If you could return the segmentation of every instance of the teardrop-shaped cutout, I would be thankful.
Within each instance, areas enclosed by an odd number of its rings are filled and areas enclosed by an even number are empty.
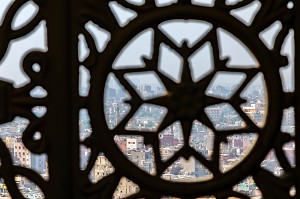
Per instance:
[[[12,23],[12,30],[16,30],[20,29],[30,22],[36,15],[38,13],[39,9],[39,8],[34,2],[30,1],[28,1],[19,9],[15,15],[15,16]]]

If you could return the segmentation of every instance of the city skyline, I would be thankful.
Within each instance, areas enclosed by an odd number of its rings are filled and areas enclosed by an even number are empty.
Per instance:
[[[216,28],[217,48],[210,41],[202,45],[188,59],[184,60],[173,48],[191,48],[212,29],[212,24],[199,20],[178,20],[164,21],[156,27],[169,39],[169,44],[161,42],[157,51],[159,55],[155,55],[153,44],[154,38],[154,28],[147,29],[131,39],[119,52],[111,66],[102,66],[110,68],[103,91],[104,99],[98,99],[102,104],[100,110],[104,112],[103,125],[107,132],[113,134],[112,143],[116,145],[116,154],[122,155],[131,163],[151,177],[155,176],[165,181],[186,182],[203,182],[211,180],[214,174],[222,175],[236,166],[247,156],[256,155],[250,153],[261,136],[260,131],[265,127],[268,111],[268,89],[264,85],[263,68],[258,73],[243,91],[235,93],[249,74],[245,69],[260,67],[257,60],[242,42],[222,28]],[[0,63],[0,78],[12,82],[15,87],[20,87],[30,81],[22,69],[22,61],[27,52],[33,49],[44,52],[48,51],[46,29],[46,22],[42,21],[31,35],[20,40],[13,40],[6,56]],[[13,164],[33,169],[46,180],[49,180],[47,154],[38,155],[30,152],[22,142],[23,133],[31,122],[27,118],[16,117],[12,122],[0,125],[0,136],[8,149],[12,158]],[[79,109],[78,122],[80,149],[80,169],[84,171],[88,167],[93,167],[88,171],[90,183],[94,183],[115,172],[114,167],[102,152],[93,156],[95,161],[90,161],[93,154],[85,140],[93,133],[89,109]],[[291,30],[282,47],[282,52],[289,60],[289,66],[280,69],[283,87],[283,91],[288,92],[294,90],[293,33]],[[90,22],[84,27],[92,35],[99,53],[104,51],[110,40],[110,34],[105,30]],[[25,177],[17,176],[14,180],[25,197],[45,198],[38,187]],[[259,166],[275,176],[282,176],[284,172],[273,149],[272,149]],[[15,19],[11,29],[18,29],[34,16],[38,8],[33,2],[28,2]],[[233,190],[253,197],[260,196],[261,194],[252,177],[250,176],[233,186]],[[139,191],[139,186],[123,176],[114,193],[114,198],[124,198]],[[281,131],[287,135],[294,136],[295,125],[294,108],[283,109],[283,117],[281,123]],[[244,10],[238,10],[230,13],[247,25],[251,22],[260,5],[256,1]],[[273,48],[273,40],[281,29],[280,23],[275,23],[258,35],[269,49]],[[88,97],[90,76],[89,71],[83,65],[79,65],[79,95]],[[128,12],[116,2],[112,2],[110,6],[120,25],[125,25],[136,16]],[[194,88],[195,82],[200,82],[212,71],[222,69],[213,60],[215,53],[217,62],[224,63],[224,68],[241,68],[240,72],[218,71],[207,85],[198,90]],[[291,141],[282,146],[283,156],[292,169],[295,165],[295,143]],[[78,60],[83,61],[89,53],[84,36],[78,35]],[[41,119],[47,112],[46,105],[33,107],[30,113]],[[31,97],[36,98],[47,95],[47,91],[38,86],[29,92]],[[5,182],[0,178],[0,198],[9,196]],[[3,19],[5,7],[13,0],[3,0],[0,4],[0,26]],[[143,68],[146,64],[148,71],[122,73],[117,77],[118,70]],[[185,87],[178,88],[184,78],[184,71],[191,71],[190,77],[185,76]],[[42,132],[36,131],[32,140],[41,140]],[[188,88],[194,89],[192,94],[181,95]],[[157,0],[162,4],[176,2],[173,0]],[[154,59],[158,57],[154,66],[149,66],[149,59]],[[177,88],[165,88],[164,81]],[[123,83],[130,83],[124,87],[117,78],[123,78]],[[170,97],[159,101],[152,100],[160,97]],[[157,73],[165,77],[168,81],[159,78]],[[141,4],[141,0],[129,0]],[[249,126],[256,130],[247,131]],[[33,71],[40,69],[37,64]],[[177,115],[179,109],[184,114]],[[235,98],[230,99],[234,94],[238,94]],[[136,103],[132,98],[137,99],[140,103]],[[187,101],[185,95],[192,100]],[[155,68],[156,73],[150,69]]]

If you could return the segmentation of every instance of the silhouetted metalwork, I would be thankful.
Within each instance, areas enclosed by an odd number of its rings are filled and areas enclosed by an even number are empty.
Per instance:
[[[290,63],[282,52],[283,43],[291,29],[297,39],[299,22],[295,13],[299,12],[299,2],[294,1],[276,0],[261,1],[245,0],[229,4],[226,0],[216,0],[213,5],[203,6],[188,0],[180,0],[170,5],[160,6],[153,0],[146,0],[143,4],[139,5],[123,0],[116,0],[115,3],[136,13],[136,17],[124,25],[120,25],[109,5],[112,1],[32,0],[40,8],[35,17],[21,29],[12,30],[11,25],[16,13],[28,0],[15,0],[7,11],[0,29],[0,61],[4,58],[11,41],[22,37],[32,32],[40,22],[46,21],[48,50],[44,52],[39,51],[29,52],[23,60],[23,68],[31,82],[20,88],[14,88],[11,82],[0,81],[0,123],[11,122],[18,115],[31,121],[22,136],[23,142],[30,151],[37,154],[47,153],[48,157],[49,173],[49,180],[45,180],[32,170],[14,165],[4,142],[0,140],[1,148],[0,152],[1,158],[0,176],[4,179],[12,198],[23,198],[14,180],[15,175],[23,175],[40,187],[46,198],[113,198],[113,194],[123,176],[138,184],[140,191],[126,198],[160,198],[164,196],[171,196],[183,198],[194,198],[211,195],[219,199],[232,197],[251,198],[234,190],[233,186],[251,175],[266,199],[286,199],[299,197],[298,187],[299,169],[290,164],[283,150],[283,144],[296,140],[296,151],[299,138],[281,131],[281,125],[283,110],[290,107],[295,107],[297,127],[299,110],[294,91],[290,93],[283,92],[280,69]],[[114,75],[131,97],[126,103],[130,106],[129,113],[113,128],[109,128],[105,118],[104,101],[105,85],[110,74]],[[152,145],[156,169],[156,173],[152,175],[142,170],[125,157],[114,141],[114,137],[124,135],[142,136],[146,145]],[[186,40],[179,47],[158,27],[161,23],[175,19],[204,21],[213,26],[204,37],[191,46]],[[268,102],[266,120],[264,126],[259,126],[242,110],[241,105],[247,101],[240,95],[257,74],[263,74]],[[220,145],[227,142],[228,136],[255,133],[259,137],[251,152],[240,162],[227,172],[220,171]],[[144,67],[134,67],[114,68],[113,64],[123,48],[138,35],[149,28],[153,31],[151,58],[143,57]],[[204,166],[214,175],[211,179],[199,182],[173,182],[160,178],[164,171],[180,157],[188,159],[192,156]],[[219,40],[217,32],[220,28],[228,32],[247,47],[257,61],[256,65],[244,67],[239,65],[229,66],[230,57],[222,59],[220,53]],[[155,132],[132,130],[126,128],[127,123],[144,103],[157,105],[167,108],[168,112]],[[217,130],[203,109],[209,106],[222,103],[230,104],[245,122],[245,127],[231,130]],[[167,92],[162,96],[149,99],[143,99],[124,75],[138,72],[154,72],[162,82]],[[217,72],[243,73],[247,77],[229,99],[208,96],[205,91]],[[165,162],[161,158],[159,144],[159,133],[176,121],[180,121],[183,132],[183,147]],[[188,145],[194,119],[199,121],[214,133],[213,154],[209,160]],[[159,48],[162,43],[166,44],[182,58],[183,66],[180,81],[176,83],[159,70]],[[189,57],[206,43],[210,43],[212,49],[214,68],[200,80],[194,82]],[[115,169],[113,173],[93,184],[88,178],[99,153],[104,153]],[[107,31],[110,35],[110,39],[103,51],[99,52],[96,46],[95,39],[85,26],[90,21]],[[261,6],[250,24],[245,24],[231,14],[231,11],[249,6],[252,2],[259,2]],[[81,142],[79,138],[78,115],[81,108],[87,109],[91,119],[92,134]],[[285,174],[279,177],[262,168],[260,164],[272,149],[275,153],[277,158]],[[274,45],[270,50],[258,35],[276,21],[280,22],[282,26],[274,41]],[[79,96],[79,66],[84,66],[91,73],[90,88],[87,96]],[[84,145],[92,150],[86,169],[80,170],[79,145]],[[81,62],[78,58],[78,37],[81,33],[84,37],[90,54]],[[46,97],[35,98],[30,95],[30,90],[39,85],[48,92]],[[40,118],[32,113],[32,107],[45,106],[47,110],[46,114]],[[290,196],[290,188],[296,185],[296,196]],[[36,132],[41,132],[41,138],[37,140],[33,137]],[[41,66],[39,72],[33,69],[34,64]],[[295,38],[295,52],[297,52],[299,42]],[[295,60],[295,76],[299,71]]]

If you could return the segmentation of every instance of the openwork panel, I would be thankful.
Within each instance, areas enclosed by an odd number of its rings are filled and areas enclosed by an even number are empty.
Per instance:
[[[282,0],[270,1],[248,0],[236,1],[232,0],[198,1],[180,0],[176,1],[127,1],[123,0],[109,1],[33,1],[17,0],[8,5],[0,27],[0,67],[6,68],[1,76],[0,89],[1,155],[2,194],[17,198],[27,197],[66,198],[226,198],[297,198],[296,136],[297,113],[295,77],[298,72],[293,54],[297,49],[296,41],[297,2]],[[27,50],[19,64],[10,60],[16,56],[9,51],[21,39],[27,39],[40,32],[44,32],[38,47]],[[18,148],[22,144],[32,159],[27,167],[24,162],[17,164]],[[11,76],[20,66],[27,81]],[[31,5],[31,16],[21,13]],[[17,133],[8,132],[14,126],[18,127]],[[8,64],[13,62],[17,67]],[[33,162],[38,168],[32,167]]]

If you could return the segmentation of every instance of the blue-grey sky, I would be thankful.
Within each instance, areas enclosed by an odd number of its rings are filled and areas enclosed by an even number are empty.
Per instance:
[[[20,39],[12,41],[6,57],[0,63],[0,78],[4,78],[14,82],[15,86],[21,86],[29,81],[22,71],[21,62],[25,53],[33,49],[47,50],[45,31],[46,33],[45,23],[41,23],[30,36]],[[210,24],[200,21],[189,20],[187,21],[178,20],[176,21],[169,21],[160,25],[160,29],[167,34],[172,35],[171,39],[180,46],[183,40],[187,40],[189,45],[193,45],[197,40],[205,35],[210,29]],[[116,68],[126,65],[139,66],[143,65],[140,58],[143,55],[150,58],[152,51],[150,47],[153,36],[153,31],[149,29],[136,37],[137,39],[130,43],[119,55],[114,64]],[[232,57],[229,64],[236,65],[255,65],[256,61],[241,43],[237,41],[226,31],[221,29],[218,31],[221,54],[221,58],[228,56]],[[176,52],[165,45],[161,45],[160,70],[162,71],[175,81],[179,81],[181,66],[181,60],[180,56],[176,55]],[[191,68],[193,71],[193,78],[197,80],[201,79],[213,66],[213,62],[211,58],[211,46],[207,44],[200,49],[190,58]],[[37,10],[33,3],[27,3],[15,18],[15,21],[12,27],[15,29],[22,27],[26,21],[34,16]],[[95,36],[98,50],[102,51],[109,40],[109,35],[104,31],[95,26],[91,23],[85,27]],[[250,24],[253,15],[259,8],[259,3],[255,2],[248,9],[236,10],[230,14],[236,16],[246,24]],[[115,12],[119,22],[122,25],[126,25],[126,23],[136,15],[123,8],[112,2],[111,7]],[[272,47],[272,39],[278,32],[280,28],[280,24],[276,23],[271,27],[260,35],[268,47]],[[284,87],[286,91],[291,91],[294,87],[292,81],[293,68],[291,65],[281,70],[282,76],[284,76]],[[293,60],[292,50],[293,46],[292,42],[293,34],[290,33],[281,52],[288,55],[290,60]],[[225,84],[234,84],[236,80],[230,76],[225,75],[217,78],[216,83]],[[1,0],[0,5],[0,24],[2,23],[5,9],[13,0]],[[84,58],[88,53],[83,42],[80,44],[80,57]],[[153,82],[153,77],[144,76],[138,81]],[[83,86],[87,86],[87,73],[82,72]],[[209,4],[213,2],[212,0],[195,0],[196,3],[204,3]],[[166,4],[174,2],[169,0],[160,0],[159,3]],[[143,0],[131,0],[138,4],[143,2]],[[237,2],[234,0],[230,0],[228,3]],[[82,37],[80,41],[84,41]]]

